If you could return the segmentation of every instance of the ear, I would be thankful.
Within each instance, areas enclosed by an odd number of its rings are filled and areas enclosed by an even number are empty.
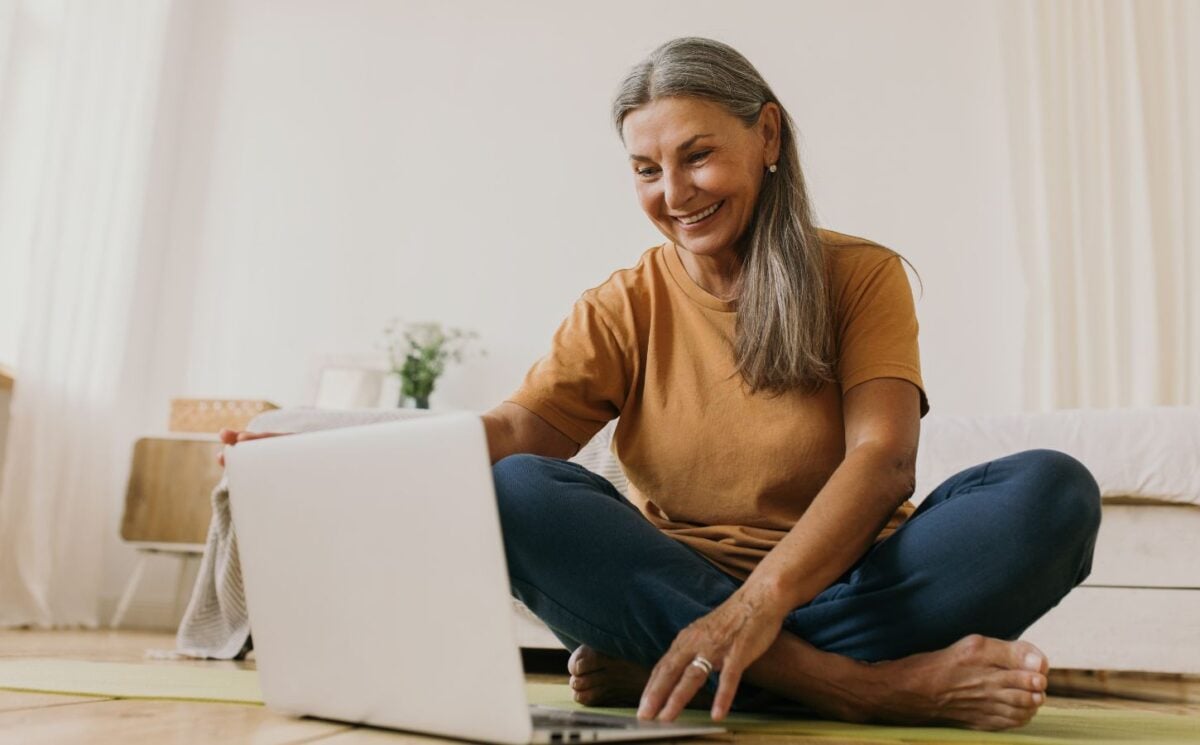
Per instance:
[[[779,159],[781,144],[780,132],[781,128],[781,110],[777,103],[767,102],[761,108],[758,120],[755,126],[763,142],[764,167],[777,163]]]

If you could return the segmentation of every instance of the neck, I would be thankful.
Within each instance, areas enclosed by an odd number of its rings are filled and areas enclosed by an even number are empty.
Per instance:
[[[675,244],[681,262],[691,278],[704,290],[718,299],[727,302],[736,301],[742,265],[741,257],[732,249],[709,255],[695,254],[679,244]]]

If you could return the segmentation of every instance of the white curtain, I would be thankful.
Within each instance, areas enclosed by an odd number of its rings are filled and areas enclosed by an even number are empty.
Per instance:
[[[21,258],[26,269],[24,316],[17,357],[17,378],[0,492],[0,626],[97,626],[99,619],[103,551],[129,460],[130,402],[144,380],[148,341],[143,316],[156,281],[143,234],[168,23],[175,0],[17,0],[9,7],[7,53],[0,90],[0,252]]]
[[[1005,57],[1015,209],[1013,234],[1027,284],[1024,404],[1030,409],[1200,403],[1200,4],[1193,0],[1004,0],[1000,5],[1003,53]]]

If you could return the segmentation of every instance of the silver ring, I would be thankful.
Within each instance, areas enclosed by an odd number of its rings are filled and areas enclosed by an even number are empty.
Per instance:
[[[704,674],[707,677],[712,674],[713,664],[702,655],[697,654],[691,662],[690,666],[699,668]]]

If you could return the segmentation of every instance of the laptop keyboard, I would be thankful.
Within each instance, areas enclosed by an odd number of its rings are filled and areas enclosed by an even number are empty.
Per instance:
[[[566,711],[542,710],[533,711],[533,726],[538,729],[568,729],[575,728],[598,729],[629,729],[639,727],[636,719]]]

